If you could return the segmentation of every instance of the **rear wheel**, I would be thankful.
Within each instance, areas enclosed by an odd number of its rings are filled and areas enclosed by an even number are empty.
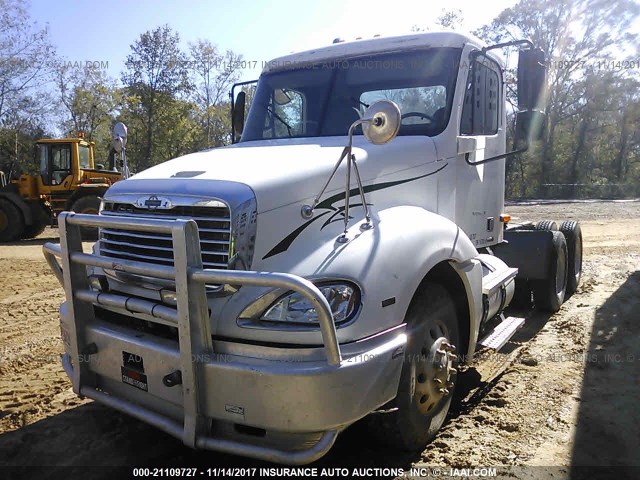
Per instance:
[[[71,210],[76,213],[87,214],[99,214],[100,199],[96,196],[92,195],[85,195],[76,200],[71,206]],[[91,227],[81,227],[81,235],[83,240],[97,240],[98,236],[98,229]]]
[[[552,231],[556,231],[558,230],[558,226],[556,222],[551,220],[544,220],[536,223],[535,228],[537,230]]]
[[[538,309],[550,312],[557,312],[560,308],[564,300],[567,284],[567,275],[568,265],[567,244],[564,235],[560,232],[554,232],[551,249],[549,256],[549,260],[548,275],[546,279],[532,281],[533,285],[534,301]]]
[[[10,242],[19,239],[24,229],[24,219],[22,214],[15,204],[4,198],[0,198],[0,242]]]
[[[20,238],[27,239],[36,237],[41,234],[50,222],[50,213],[45,208],[45,207],[35,202],[29,204],[32,216],[32,225],[26,225]]]
[[[567,243],[568,259],[568,263],[567,286],[565,295],[565,299],[567,299],[576,292],[578,286],[580,281],[582,268],[582,239],[581,228],[577,221],[563,221],[560,227],[560,231],[564,234]]]
[[[387,445],[407,451],[418,451],[423,449],[434,437],[444,422],[450,406],[457,379],[457,358],[454,345],[459,341],[458,325],[455,305],[449,292],[439,284],[427,283],[413,300],[408,310],[406,319],[408,336],[406,352],[397,395],[389,406],[398,409],[390,413],[372,415],[370,425],[374,430],[374,434]]]

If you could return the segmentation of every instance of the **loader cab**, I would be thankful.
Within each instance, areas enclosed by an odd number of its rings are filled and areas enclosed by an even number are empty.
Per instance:
[[[36,156],[40,169],[40,177],[43,185],[48,186],[54,186],[65,185],[71,183],[66,179],[73,174],[72,151],[72,144],[68,143],[59,143],[55,144],[49,143],[38,143],[36,147]]]
[[[78,180],[83,170],[94,170],[93,146],[88,142],[76,139],[54,141],[40,140],[36,145],[36,160],[40,169],[40,178],[43,186],[47,186],[57,190],[66,190],[71,188]]]

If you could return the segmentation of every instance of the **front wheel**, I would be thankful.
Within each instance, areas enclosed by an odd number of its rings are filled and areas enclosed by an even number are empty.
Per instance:
[[[10,242],[19,239],[24,229],[25,223],[21,212],[17,206],[7,199],[0,198],[0,242]]]
[[[457,379],[457,359],[455,347],[459,340],[458,322],[455,305],[449,292],[439,284],[426,283],[414,298],[408,310],[406,318],[408,338],[405,357],[397,395],[390,406],[397,409],[391,413],[378,414],[372,415],[374,433],[388,445],[412,452],[421,450],[433,439],[445,420],[450,406]]]

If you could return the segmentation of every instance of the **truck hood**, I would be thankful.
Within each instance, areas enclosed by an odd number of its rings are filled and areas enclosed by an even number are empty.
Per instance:
[[[197,180],[200,185],[207,180],[237,182],[247,185],[255,192],[259,213],[314,197],[328,179],[346,144],[346,137],[325,137],[310,139],[284,139],[248,142],[191,154],[168,161],[148,169],[114,185],[107,194],[125,193],[152,192],[161,195],[164,191],[154,191],[154,183],[170,191],[188,194],[190,180]],[[435,149],[429,137],[400,137],[386,145],[378,146],[369,144],[363,137],[355,137],[353,151],[358,162],[363,183],[414,166],[435,161]],[[326,191],[344,189],[346,162],[343,163]],[[394,162],[384,162],[385,158],[394,158]],[[221,193],[212,189],[211,195],[215,196]],[[352,177],[352,189],[356,184]]]

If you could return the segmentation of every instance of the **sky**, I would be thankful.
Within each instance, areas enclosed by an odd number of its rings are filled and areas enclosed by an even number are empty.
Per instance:
[[[489,22],[503,10],[515,4],[516,0],[500,0],[493,2],[483,2],[476,0],[449,0],[445,2],[431,2],[427,0],[392,0],[385,9],[383,1],[325,0],[309,2],[289,0],[225,0],[189,0],[179,1],[157,0],[111,0],[107,2],[68,0],[28,0],[31,19],[41,27],[48,26],[51,40],[59,55],[74,63],[94,62],[107,68],[107,74],[119,79],[132,43],[144,32],[166,24],[180,34],[182,47],[198,39],[208,39],[223,51],[229,49],[243,56],[247,62],[241,72],[241,80],[253,80],[259,76],[260,70],[246,67],[261,64],[279,56],[330,44],[337,37],[351,39],[361,36],[365,38],[378,34],[383,35],[409,33],[414,26],[427,27],[446,9],[460,9],[465,19],[460,29],[469,31]]]

